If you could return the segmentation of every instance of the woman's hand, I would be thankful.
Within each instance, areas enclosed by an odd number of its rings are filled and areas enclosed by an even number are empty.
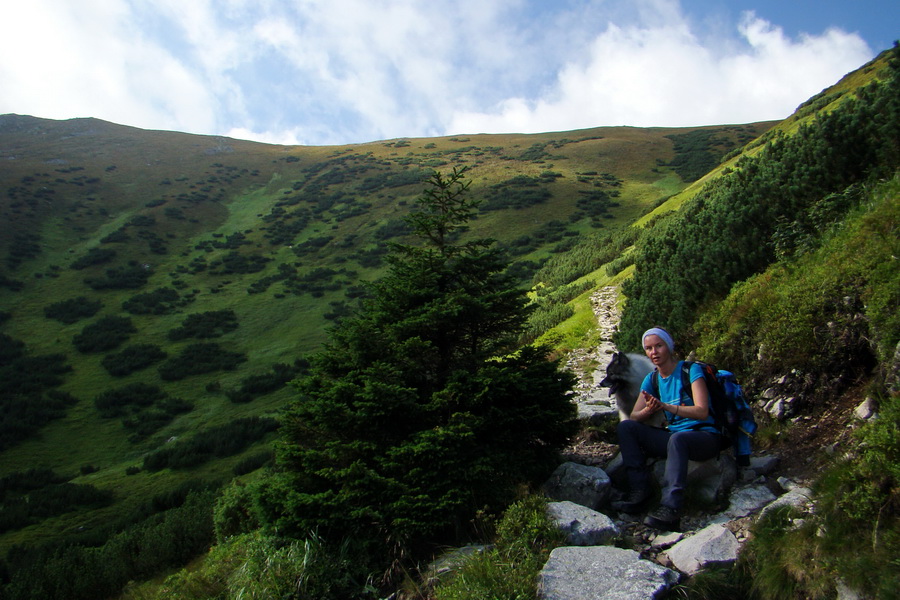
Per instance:
[[[645,408],[648,412],[648,416],[656,413],[663,408],[663,403],[656,397],[650,394],[645,391],[642,391],[643,401],[644,399]]]

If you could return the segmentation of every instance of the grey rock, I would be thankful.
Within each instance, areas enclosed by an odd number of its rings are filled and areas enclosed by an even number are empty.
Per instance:
[[[740,545],[738,541],[730,530],[719,524],[713,524],[676,544],[667,553],[668,557],[679,571],[691,575],[708,566],[734,563],[737,558]]]
[[[611,486],[610,478],[601,468],[588,466],[572,462],[567,462],[562,464],[556,469],[542,488],[544,492],[552,501],[569,501],[589,508],[596,509],[604,503],[609,495]]]
[[[736,490],[731,494],[729,507],[724,512],[725,515],[735,519],[747,516],[765,506],[775,500],[776,496],[766,487],[761,485],[756,485]]]
[[[757,476],[762,476],[771,474],[776,470],[780,462],[780,457],[773,455],[765,455],[763,456],[752,456],[750,459],[750,463],[749,468],[754,471]]]
[[[863,420],[869,420],[877,415],[877,406],[875,400],[868,396],[862,403],[855,408],[854,413],[857,418]]]
[[[587,547],[563,547],[554,549],[539,576],[538,597],[542,600],[646,600],[657,597],[676,583],[680,577],[675,571],[641,558],[636,551],[606,546]]]
[[[608,544],[620,535],[620,531],[616,524],[607,516],[584,506],[568,501],[548,503],[548,514],[558,528],[566,534],[568,543],[574,546],[595,546]]]
[[[809,488],[796,487],[776,499],[765,506],[760,512],[760,517],[771,511],[783,506],[791,506],[805,511],[808,510],[812,503],[812,492]]]

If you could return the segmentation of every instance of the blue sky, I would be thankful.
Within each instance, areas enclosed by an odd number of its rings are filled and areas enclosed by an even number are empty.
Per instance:
[[[276,143],[322,145],[475,133],[560,131],[598,126],[684,126],[749,122],[786,118],[799,104],[892,45],[900,35],[900,3],[876,0],[277,0],[0,0],[0,112],[51,118],[95,117],[137,127],[219,135]]]

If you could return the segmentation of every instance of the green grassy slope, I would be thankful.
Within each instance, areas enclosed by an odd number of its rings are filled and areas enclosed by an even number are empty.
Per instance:
[[[0,456],[0,477],[34,468],[48,468],[70,481],[112,491],[115,499],[107,508],[70,510],[0,536],[0,550],[96,526],[190,479],[227,480],[236,463],[268,446],[268,437],[238,454],[188,469],[141,470],[146,454],[243,417],[274,415],[292,392],[287,388],[251,393],[236,403],[227,394],[246,387],[248,377],[270,373],[274,364],[289,365],[320,347],[331,319],[353,307],[360,282],[379,277],[386,242],[403,239],[399,223],[423,188],[421,182],[430,170],[466,165],[473,195],[484,200],[482,215],[472,223],[470,235],[496,237],[521,263],[524,286],[539,263],[591,233],[626,228],[662,200],[685,187],[695,169],[764,132],[772,124],[686,129],[605,128],[534,135],[476,135],[464,137],[396,140],[340,147],[286,147],[214,137],[139,130],[90,119],[58,122],[6,114],[0,124],[0,334],[24,343],[28,357],[62,354],[71,370],[61,375],[62,385],[46,387],[34,402],[47,402],[51,388],[71,395],[71,404],[19,441],[6,443]],[[103,417],[94,402],[99,395],[135,384],[147,384],[192,406],[167,421],[159,416],[161,400],[132,414],[132,429],[122,425],[128,416]],[[212,353],[237,352],[246,358],[230,370],[219,370],[167,380],[158,368],[194,363],[197,343],[220,344]],[[73,342],[104,317],[128,318],[135,330],[116,346],[82,353]],[[191,314],[233,310],[238,326],[214,338],[169,339]],[[134,345],[154,345],[168,356],[128,375],[113,377],[103,362]],[[66,323],[46,317],[45,310],[63,301],[101,305],[95,314]],[[155,418],[165,423],[135,436],[135,426]],[[135,313],[137,300],[160,315]],[[116,333],[108,330],[98,335],[104,342]],[[147,294],[165,289],[168,299]]]

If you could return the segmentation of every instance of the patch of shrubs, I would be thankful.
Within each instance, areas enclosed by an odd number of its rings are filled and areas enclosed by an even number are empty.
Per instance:
[[[143,293],[131,297],[123,303],[123,309],[132,314],[148,314],[159,315],[171,313],[177,305],[180,298],[177,292],[171,288],[159,288],[151,292]]]
[[[270,464],[274,464],[274,452],[271,450],[254,454],[243,459],[234,466],[232,471],[235,476],[241,476],[250,473]]]
[[[168,338],[173,341],[189,338],[207,339],[219,337],[238,328],[238,321],[237,316],[233,310],[227,309],[216,311],[210,311],[192,314],[183,320],[181,327],[169,331]]]
[[[94,316],[103,306],[100,301],[93,301],[83,296],[82,296],[54,303],[44,308],[45,317],[59,321],[65,324],[72,324],[82,319]]]
[[[114,349],[129,338],[131,334],[137,331],[129,317],[108,316],[102,318],[96,322],[83,328],[82,332],[73,337],[73,344],[79,352],[86,353],[101,352]]]
[[[70,264],[70,268],[76,270],[81,270],[91,266],[102,264],[109,262],[117,255],[116,251],[111,249],[91,248],[85,255],[77,259]]]
[[[83,508],[94,509],[109,505],[113,499],[112,492],[98,489],[91,485],[68,483],[66,479],[47,469],[31,469],[27,471],[12,473],[0,479],[0,533],[21,529],[50,517]]]
[[[277,419],[260,417],[251,417],[236,420],[226,425],[202,431],[189,440],[174,442],[144,457],[143,466],[145,470],[153,472],[166,468],[175,469],[191,468],[217,458],[232,456],[239,453],[271,432],[275,431],[279,425]]]
[[[241,363],[247,360],[246,354],[227,351],[216,343],[198,343],[187,346],[178,357],[172,358],[158,368],[162,380],[170,381],[180,380],[188,376],[212,372],[220,370],[234,370]]]
[[[266,264],[272,259],[258,255],[245,255],[232,251],[219,260],[210,263],[210,273],[217,275],[240,274],[245,274],[258,272],[264,269]]]
[[[90,287],[96,290],[115,289],[136,289],[142,287],[152,273],[150,266],[146,264],[141,264],[131,261],[128,265],[124,266],[107,269],[104,277],[85,278],[84,282]]]
[[[104,392],[95,398],[95,406],[103,418],[120,418],[124,427],[132,433],[132,441],[136,441],[154,433],[170,422],[178,415],[189,412],[194,408],[192,404],[179,398],[172,397],[157,386],[141,383],[135,383],[122,387]]]
[[[40,546],[24,547],[6,557],[3,597],[9,600],[64,598],[68,600],[85,600],[119,597],[128,581],[144,581],[172,568],[182,566],[208,550],[213,540],[212,506],[216,492],[199,490],[190,493],[180,506],[150,515],[142,507],[123,518],[60,537]]]
[[[78,401],[70,394],[52,389],[62,383],[64,374],[71,371],[71,367],[65,364],[66,356],[61,354],[29,356],[24,343],[5,334],[0,334],[0,418],[0,451],[10,447],[33,435],[39,428],[52,420],[65,416],[65,409]]]
[[[150,344],[138,344],[125,347],[119,353],[106,355],[100,364],[113,376],[122,377],[147,367],[166,358],[167,354],[158,346]]]
[[[225,393],[233,403],[247,403],[258,397],[280,389],[289,381],[295,378],[308,368],[308,361],[298,359],[293,366],[281,363],[273,365],[271,372],[249,376],[242,379],[240,387]]]

